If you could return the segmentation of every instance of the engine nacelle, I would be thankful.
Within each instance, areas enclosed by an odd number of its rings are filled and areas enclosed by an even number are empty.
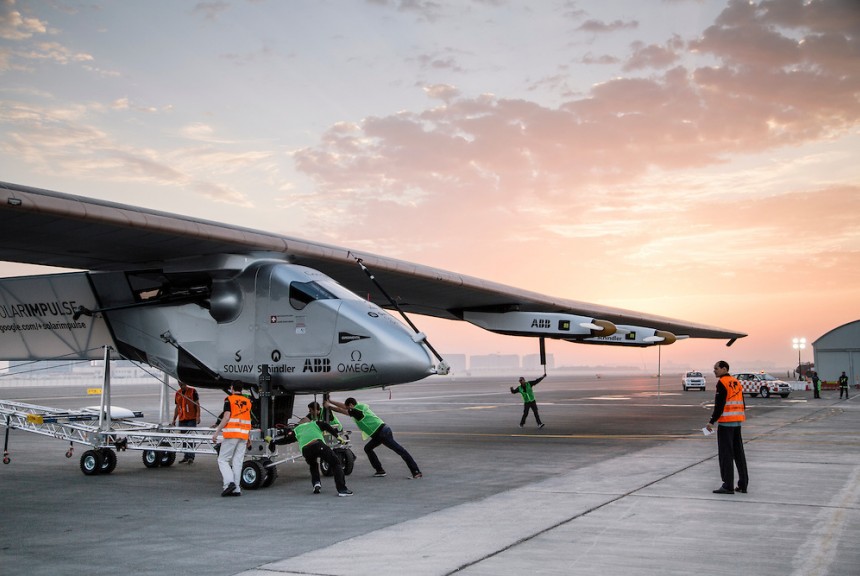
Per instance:
[[[582,340],[584,343],[644,347],[656,345],[667,345],[688,337],[676,335],[670,332],[646,327],[626,325],[616,325],[617,331],[613,334],[607,337],[603,337],[599,336]]]
[[[528,312],[505,312],[501,313],[466,311],[463,315],[463,319],[486,330],[506,335],[527,336],[540,336],[561,339],[579,339],[598,336],[608,336],[616,332],[616,328],[613,323],[588,317],[562,313]]]

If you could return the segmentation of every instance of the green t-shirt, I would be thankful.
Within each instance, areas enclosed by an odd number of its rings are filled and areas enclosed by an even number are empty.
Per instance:
[[[372,412],[366,404],[358,404],[353,408],[364,415],[360,420],[353,417],[358,427],[362,431],[363,436],[368,437],[378,430],[384,423],[381,419]]]
[[[297,425],[293,430],[300,448],[301,449],[315,440],[325,441],[321,430],[315,422],[307,422]]]

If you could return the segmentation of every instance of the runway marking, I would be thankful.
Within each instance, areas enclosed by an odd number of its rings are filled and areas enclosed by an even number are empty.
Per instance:
[[[536,428],[536,433],[532,434],[524,433],[479,433],[457,432],[429,432],[397,431],[398,436],[446,436],[462,438],[467,437],[510,438],[546,439],[634,439],[638,440],[659,439],[699,439],[704,438],[697,429],[698,435],[694,432],[686,434],[569,434],[539,433]]]

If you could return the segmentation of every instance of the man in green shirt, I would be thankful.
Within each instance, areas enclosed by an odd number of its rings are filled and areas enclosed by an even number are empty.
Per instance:
[[[545,378],[546,374],[533,381],[528,381],[523,377],[519,377],[519,386],[515,388],[511,386],[510,390],[512,394],[521,393],[524,403],[523,414],[519,426],[521,429],[523,427],[527,418],[529,410],[533,411],[538,427],[543,429],[544,425],[539,417],[537,405],[533,392],[533,388]]]
[[[302,454],[308,464],[310,470],[314,494],[319,494],[321,490],[321,482],[318,459],[324,459],[333,471],[337,490],[340,497],[352,496],[353,492],[347,488],[345,481],[345,475],[339,459],[325,442],[323,431],[327,432],[337,437],[338,431],[324,421],[310,421],[303,418],[292,430],[288,431],[284,438],[277,441],[276,444],[289,444],[297,441]]]
[[[385,477],[386,473],[378,457],[374,451],[381,443],[398,454],[408,466],[413,479],[417,479],[423,476],[415,461],[406,449],[394,440],[393,433],[390,427],[371,411],[367,405],[358,403],[355,398],[349,397],[342,403],[329,399],[324,402],[324,406],[340,413],[351,416],[362,433],[363,438],[370,438],[369,442],[365,445],[364,450],[375,471],[374,477]]]

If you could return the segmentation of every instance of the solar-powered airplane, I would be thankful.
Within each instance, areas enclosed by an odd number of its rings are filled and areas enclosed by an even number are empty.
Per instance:
[[[231,379],[256,384],[264,363],[268,367],[273,387],[293,393],[328,392],[411,382],[448,370],[423,335],[409,322],[406,313],[466,321],[492,332],[586,343],[643,346],[670,344],[680,338],[738,339],[745,333],[593,304],[552,297],[417,264],[265,232],[99,200],[0,182],[0,260],[83,270],[78,272],[0,279],[0,358],[8,360],[37,360],[102,357],[102,347],[110,346],[118,356],[148,364],[182,381],[202,387],[224,388]],[[401,311],[413,331],[384,310]]]
[[[636,346],[670,344],[681,338],[727,339],[729,345],[746,334],[730,330],[539,294],[443,270],[291,237],[84,197],[0,182],[0,260],[82,270],[77,272],[0,279],[0,360],[101,359],[109,348],[111,357],[144,363],[191,385],[222,389],[234,379],[257,388],[264,381],[263,395],[273,398],[274,414],[291,415],[294,395],[394,385],[448,372],[448,366],[406,314],[417,314],[467,322],[496,333],[539,338],[542,352],[545,338],[584,343]],[[397,320],[387,310],[397,311],[406,323]]]

